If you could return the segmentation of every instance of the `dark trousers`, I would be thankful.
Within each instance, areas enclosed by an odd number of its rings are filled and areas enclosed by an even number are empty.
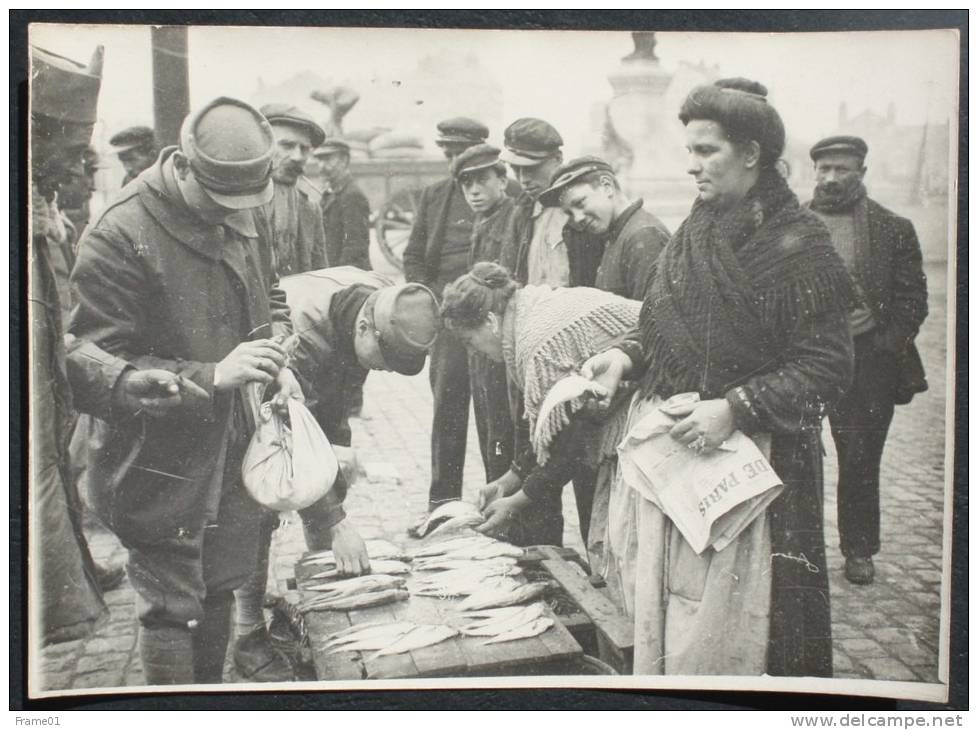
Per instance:
[[[487,483],[494,481],[504,475],[509,469],[513,459],[514,429],[509,403],[505,363],[495,362],[478,353],[469,353],[470,387],[476,424]]]
[[[893,356],[873,347],[871,332],[855,338],[855,372],[852,386],[830,415],[829,421],[838,456],[838,523],[841,551],[845,557],[870,557],[880,550],[880,466],[887,433],[894,413],[893,397],[895,373]]]
[[[429,493],[429,506],[433,507],[443,502],[460,499],[462,492],[462,478],[466,448],[470,392],[468,365],[468,354],[463,344],[448,331],[442,331],[430,352],[429,361],[429,377],[434,401],[431,442],[431,483]]]

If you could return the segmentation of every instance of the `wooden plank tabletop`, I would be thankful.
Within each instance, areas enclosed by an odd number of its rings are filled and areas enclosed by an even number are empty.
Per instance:
[[[546,614],[555,624],[540,636],[487,645],[482,644],[488,637],[458,636],[440,643],[400,654],[371,658],[373,653],[346,652],[334,654],[327,654],[324,645],[330,634],[356,624],[387,623],[402,620],[428,624],[462,625],[455,608],[462,599],[444,599],[412,595],[408,600],[354,611],[311,611],[304,615],[317,676],[321,679],[397,678],[500,675],[504,674],[521,675],[521,669],[531,665],[572,660],[583,655],[583,650],[548,607]],[[294,572],[301,589],[301,582],[323,567],[297,564]],[[408,575],[408,589],[413,587],[414,578]]]

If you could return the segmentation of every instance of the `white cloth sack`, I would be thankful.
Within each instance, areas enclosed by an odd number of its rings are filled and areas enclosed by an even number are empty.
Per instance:
[[[261,505],[277,511],[299,510],[309,506],[327,494],[334,485],[339,469],[338,461],[326,436],[310,412],[301,401],[292,398],[288,402],[288,424],[273,410],[269,402],[259,404],[258,390],[248,389],[246,394],[256,415],[256,428],[245,455],[242,466],[243,482],[250,495]]]
[[[632,427],[618,448],[623,480],[661,509],[676,526],[694,551],[700,555],[708,546],[721,551],[780,494],[783,484],[754,440],[737,430],[721,448],[705,454],[700,454],[675,441],[668,433],[680,418],[669,415],[671,399],[647,414]],[[673,397],[688,403],[689,393]],[[765,437],[766,445],[769,451],[769,437]]]

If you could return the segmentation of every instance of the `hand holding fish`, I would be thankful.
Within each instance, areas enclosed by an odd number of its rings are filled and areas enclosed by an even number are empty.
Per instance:
[[[344,520],[331,527],[332,539],[332,549],[335,557],[337,570],[340,575],[349,575],[356,576],[370,572],[370,561],[366,545],[356,529],[345,520]]]
[[[632,369],[632,362],[628,355],[616,348],[612,348],[589,358],[580,368],[580,372],[583,377],[592,381],[603,389],[604,393],[595,392],[596,405],[607,407],[616,392],[621,382]]]
[[[494,481],[489,483],[479,490],[477,505],[479,510],[484,512],[487,506],[499,499],[510,496],[519,490],[523,481],[514,471],[510,470]]]
[[[482,512],[487,521],[474,528],[480,532],[490,535],[504,534],[507,523],[516,518],[531,501],[529,497],[521,490],[512,495],[498,499],[488,505]]]

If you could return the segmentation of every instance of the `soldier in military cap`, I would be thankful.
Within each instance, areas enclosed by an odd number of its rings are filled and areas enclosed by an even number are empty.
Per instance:
[[[155,161],[159,151],[155,136],[154,130],[147,126],[132,126],[118,132],[110,138],[109,142],[121,162],[126,173],[122,182],[123,186],[135,179],[142,171],[150,167]]]
[[[650,270],[669,239],[669,232],[660,220],[643,208],[643,199],[632,201],[623,192],[611,166],[598,157],[583,157],[571,161],[556,170],[552,184],[538,199],[544,206],[560,206],[569,219],[564,230],[564,240],[568,249],[571,285],[596,287],[633,300],[644,300]]]
[[[307,272],[282,279],[298,341],[291,362],[305,394],[306,403],[336,451],[351,451],[351,431],[348,420],[350,401],[361,389],[370,370],[392,371],[410,377],[420,372],[441,325],[435,295],[423,285],[411,283],[397,285],[376,273],[349,266]],[[245,585],[235,591],[237,639],[234,650],[234,664],[240,676],[257,681],[289,681],[295,678],[287,659],[273,648],[266,628],[263,611],[272,529],[278,521],[276,514],[271,524],[263,525],[258,566]],[[363,540],[344,512],[343,503],[348,483],[342,472],[337,482],[323,499],[300,512],[308,546],[312,550],[333,549],[340,574],[357,575],[369,571],[369,560]]]
[[[270,201],[274,138],[268,120],[244,102],[221,96],[188,116],[182,125],[179,146],[164,149],[155,164],[122,190],[83,235],[71,283],[77,301],[69,331],[136,365],[163,368],[194,384],[198,397],[185,397],[180,406],[161,418],[110,412],[89,421],[90,460],[85,476],[97,513],[129,550],[129,577],[137,593],[140,655],[148,684],[220,683],[229,634],[232,591],[247,578],[257,561],[259,507],[242,486],[241,463],[253,428],[240,389],[250,381],[275,385],[278,405],[302,393],[277,339],[291,333],[288,306],[275,281],[269,242],[260,238],[251,210]]]
[[[266,104],[260,110],[271,125],[275,143],[272,160],[273,198],[255,212],[258,225],[266,229],[266,234],[273,242],[275,268],[280,277],[325,267],[328,261],[323,223],[318,200],[309,196],[306,190],[297,184],[311,151],[323,142],[325,133],[312,117],[296,107],[284,104]]]
[[[508,242],[501,258],[502,265],[509,269],[518,282],[526,284],[546,284],[554,287],[570,285],[570,275],[567,249],[563,239],[563,230],[567,220],[566,215],[558,208],[547,208],[538,201],[540,194],[549,186],[554,173],[563,161],[562,151],[563,139],[554,127],[545,121],[534,118],[520,118],[508,126],[504,134],[504,150],[500,158],[509,165],[522,188],[522,194],[517,199],[517,209],[512,218],[512,229],[508,235]]]
[[[369,202],[350,172],[350,148],[348,143],[341,138],[333,137],[325,140],[313,153],[328,184],[328,188],[321,200],[323,219],[326,236],[327,257],[332,266],[351,265],[370,271],[369,244],[369,225],[370,211]]]
[[[868,146],[863,139],[853,136],[831,136],[816,143],[809,152],[815,166],[816,188],[810,206],[828,227],[833,243],[854,280],[859,302],[849,316],[855,351],[855,375],[849,390],[828,415],[838,455],[838,522],[841,552],[845,557],[845,576],[850,583],[862,585],[873,582],[875,573],[872,556],[880,550],[880,464],[895,405],[909,404],[914,394],[927,389],[924,371],[914,340],[927,314],[927,292],[920,245],[912,223],[869,198],[863,182]]]
[[[508,178],[505,164],[499,159],[500,150],[492,145],[482,144],[468,148],[452,162],[452,172],[475,215],[469,259],[469,268],[482,260],[498,263],[515,206],[514,200],[506,194]],[[469,376],[473,407],[487,482],[495,481],[508,470],[513,456],[514,427],[509,407],[505,365],[491,360],[479,352],[469,351]]]

